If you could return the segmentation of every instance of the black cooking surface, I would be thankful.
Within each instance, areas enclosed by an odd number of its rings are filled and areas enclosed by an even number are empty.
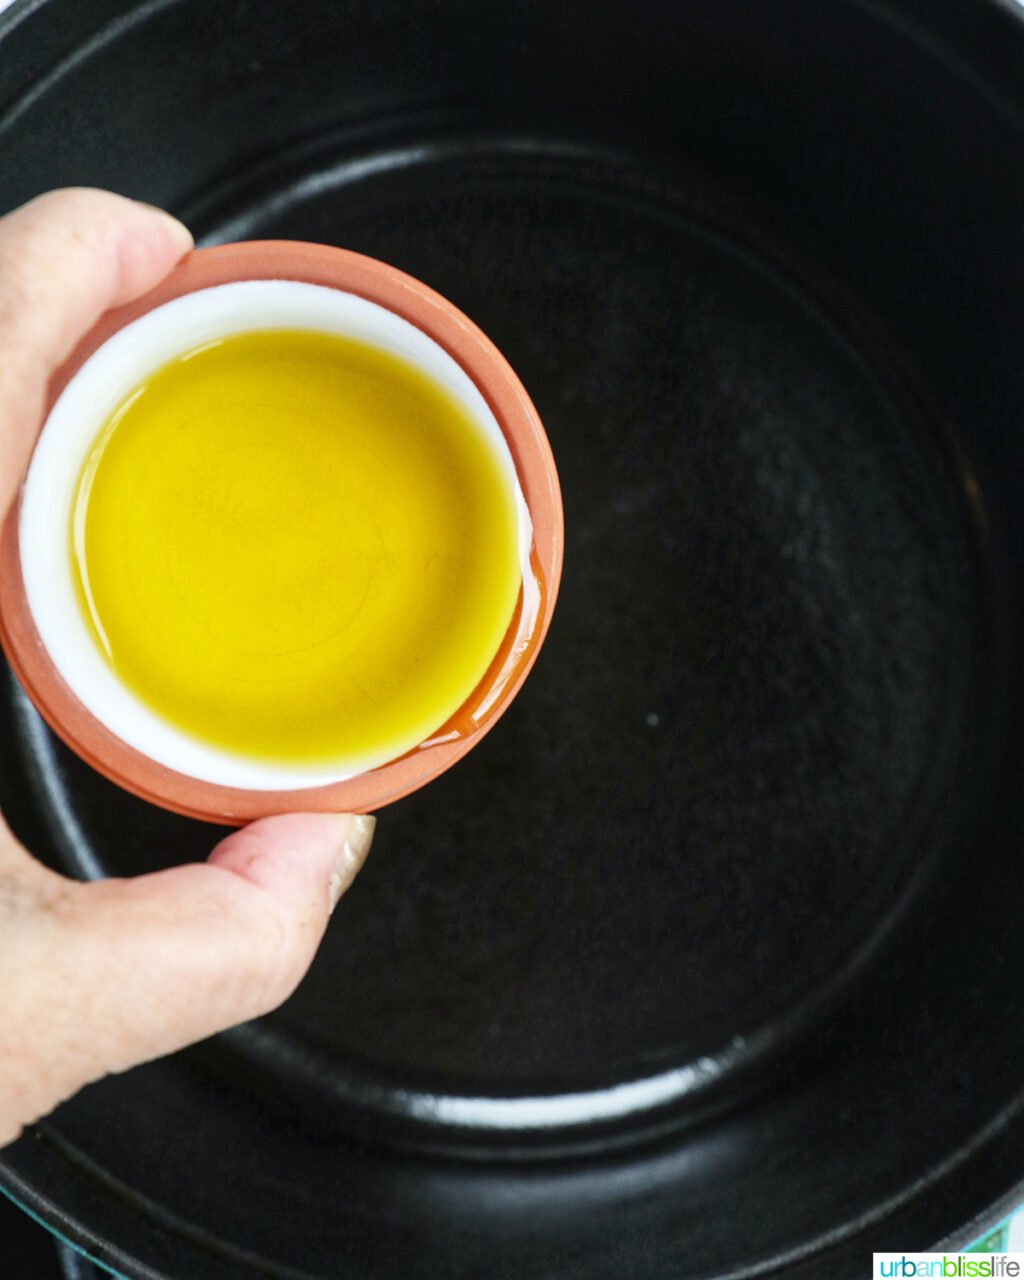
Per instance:
[[[101,0],[44,0],[12,35],[11,110],[0,116],[0,204],[61,181],[104,182],[174,209],[206,240],[275,236],[339,243],[392,261],[448,295],[491,335],[525,381],[551,436],[566,498],[566,575],[549,640],[519,700],[489,738],[450,774],[381,815],[377,844],[306,982],[280,1012],[183,1055],[92,1086],[0,1158],[2,1180],[127,1274],[208,1280],[269,1275],[336,1280],[706,1280],[757,1274],[860,1276],[872,1247],[924,1248],[1011,1192],[1021,1178],[1021,914],[1024,902],[1020,605],[1024,595],[1024,257],[1024,153],[1002,61],[1012,24],[984,0],[671,3],[301,2],[302,22],[267,1],[148,4],[101,29]],[[203,855],[220,833],[130,799],[61,748],[10,683],[0,693],[0,800],[40,855],[74,874],[127,874]]]
[[[338,913],[311,973],[282,1012],[224,1041],[244,1058],[222,1069],[250,1081],[277,1063],[271,1096],[286,1088],[407,1117],[499,1094],[480,1124],[431,1133],[429,1141],[484,1143],[507,1094],[526,1115],[529,1099],[588,1089],[583,1121],[599,1120],[614,1088],[672,1069],[675,1097],[721,1091],[830,1009],[900,910],[911,873],[936,875],[958,826],[949,811],[976,799],[957,785],[968,726],[985,696],[976,657],[987,614],[955,453],[847,314],[840,326],[805,281],[693,212],[684,193],[654,187],[626,165],[512,153],[472,140],[418,146],[416,161],[377,155],[370,178],[319,188],[316,195],[195,227],[205,237],[331,239],[394,262],[441,290],[486,329],[519,372],[539,408],[559,464],[566,507],[566,572],[553,629],[530,682],[497,731],[455,771],[383,813],[374,856]],[[206,850],[218,834],[124,796],[47,736],[27,735],[25,768],[53,790],[48,821],[80,873],[128,874]],[[941,810],[948,836],[920,844]]]

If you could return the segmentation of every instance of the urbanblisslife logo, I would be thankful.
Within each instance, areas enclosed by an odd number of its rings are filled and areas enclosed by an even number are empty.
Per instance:
[[[971,1278],[1024,1277],[1024,1253],[994,1253],[990,1254],[962,1253],[875,1253],[872,1276],[886,1280],[919,1280],[923,1278],[948,1278],[952,1280],[964,1280]]]

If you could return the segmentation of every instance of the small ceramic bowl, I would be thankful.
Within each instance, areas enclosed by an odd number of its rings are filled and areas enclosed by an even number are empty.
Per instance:
[[[291,810],[371,811],[431,781],[467,753],[494,724],[522,685],[536,657],[550,621],[562,567],[562,503],[552,454],[537,413],[512,369],[485,335],[450,303],[420,282],[373,259],[331,247],[291,242],[252,242],[196,251],[185,258],[162,284],[139,301],[105,315],[52,380],[47,415],[19,500],[0,532],[0,637],[14,671],[48,724],[87,762],[119,785],[161,806],[202,819],[234,823]],[[152,371],[184,351],[235,332],[288,327],[346,334],[401,355],[455,395],[503,460],[518,506],[523,585],[515,615],[488,672],[458,712],[417,749],[352,777],[336,777],[327,769],[278,767],[243,759],[194,739],[155,715],[124,686],[98,652],[75,599],[67,531],[77,474],[99,428],[128,391]]]

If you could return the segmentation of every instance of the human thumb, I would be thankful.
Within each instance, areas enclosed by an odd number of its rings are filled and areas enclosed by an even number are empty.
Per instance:
[[[293,991],[311,962],[335,903],[357,874],[372,841],[374,818],[348,815],[299,814],[263,819],[225,838],[205,864],[190,864],[134,878],[82,883],[66,880],[36,863],[5,829],[0,832],[0,987],[4,1013],[0,1021],[0,1146],[90,1081],[170,1052],[276,1007]]]

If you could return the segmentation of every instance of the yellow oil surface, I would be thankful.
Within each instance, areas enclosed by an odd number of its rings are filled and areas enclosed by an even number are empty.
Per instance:
[[[70,532],[80,602],[97,642],[122,681],[151,709],[195,738],[249,759],[282,764],[329,763],[353,770],[394,757],[418,745],[458,710],[485,673],[513,617],[521,583],[515,497],[497,453],[450,394],[401,358],[351,339],[303,331],[266,331],[228,337],[175,358],[128,395],[99,433],[79,477]]]

